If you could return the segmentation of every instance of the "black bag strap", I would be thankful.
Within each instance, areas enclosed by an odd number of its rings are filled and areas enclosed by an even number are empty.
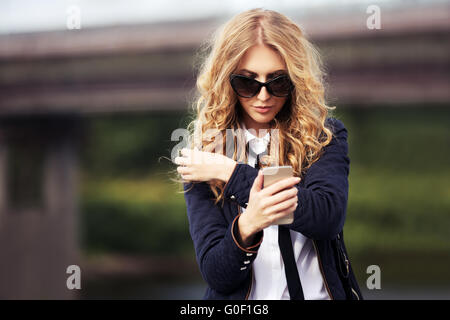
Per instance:
[[[336,264],[338,269],[338,273],[344,288],[346,295],[347,299],[351,300],[356,299],[361,299],[360,295],[358,295],[352,285],[350,270],[350,262],[346,254],[343,243],[343,231],[341,231],[332,242],[333,244],[337,259]]]

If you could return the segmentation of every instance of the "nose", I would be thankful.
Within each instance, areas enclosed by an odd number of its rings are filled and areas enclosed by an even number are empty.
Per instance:
[[[258,99],[263,101],[268,100],[271,96],[269,92],[268,92],[266,87],[262,87],[260,91],[257,96]]]

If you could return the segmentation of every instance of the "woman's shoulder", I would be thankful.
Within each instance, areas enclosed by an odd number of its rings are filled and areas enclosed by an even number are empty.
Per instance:
[[[347,130],[343,122],[343,121],[333,117],[328,117],[325,121],[325,126],[330,129],[333,133],[334,136],[345,136],[346,139],[347,135]]]
[[[332,147],[336,145],[343,149],[342,150],[346,155],[348,151],[348,141],[347,143],[348,134],[347,129],[342,121],[333,117],[330,117],[325,120],[325,126],[331,130],[333,135],[331,142],[327,145],[326,149],[328,150],[334,148]]]

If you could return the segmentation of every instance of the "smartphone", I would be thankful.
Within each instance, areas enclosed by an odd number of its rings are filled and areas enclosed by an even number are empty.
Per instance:
[[[293,177],[293,170],[292,166],[274,166],[272,167],[266,167],[262,169],[263,179],[264,180],[263,185],[264,188],[269,186],[276,182],[286,178]],[[289,224],[293,223],[294,219],[294,214],[293,212],[287,216],[277,220],[273,225],[280,225]]]

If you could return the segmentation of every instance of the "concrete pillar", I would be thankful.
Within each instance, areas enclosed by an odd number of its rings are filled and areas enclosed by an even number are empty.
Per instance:
[[[78,211],[77,202],[78,198],[77,127],[77,120],[72,118],[51,118],[19,120],[0,125],[0,130],[8,131],[8,140],[0,145],[0,203],[1,209],[0,238],[0,299],[71,299],[77,297],[77,291],[68,290],[65,282],[69,276],[66,272],[68,265],[79,265],[78,238]],[[6,176],[8,172],[7,149],[11,151],[15,147],[27,143],[30,147],[30,157],[36,157],[43,160],[36,170],[43,171],[36,176],[43,177],[39,184],[42,189],[39,193],[42,197],[37,207],[16,206],[8,200]]]

